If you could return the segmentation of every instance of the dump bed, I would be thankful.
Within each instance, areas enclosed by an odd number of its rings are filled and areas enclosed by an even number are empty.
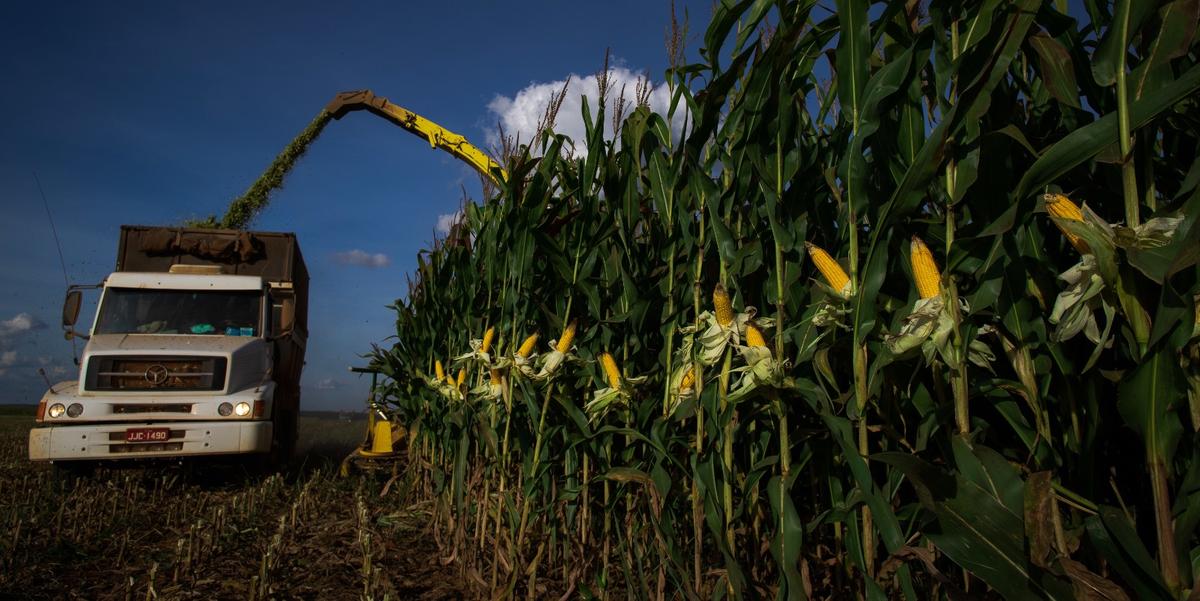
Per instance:
[[[291,233],[259,232],[214,229],[125,225],[121,229],[116,271],[141,272],[168,272],[173,265],[220,265],[224,274],[260,276],[280,292],[291,290],[294,297],[287,312],[294,312],[294,325],[307,332],[308,273],[295,236]]]

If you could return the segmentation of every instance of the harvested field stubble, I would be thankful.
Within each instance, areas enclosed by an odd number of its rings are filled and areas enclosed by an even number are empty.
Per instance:
[[[395,484],[381,497],[387,479],[358,475],[339,480],[335,462],[354,445],[364,424],[311,418],[301,419],[303,446],[292,466],[281,474],[264,475],[234,463],[123,469],[100,469],[88,477],[67,477],[27,460],[26,442],[30,418],[0,417],[0,599],[257,599],[280,598],[327,599],[439,599],[464,597],[463,579],[439,561],[439,550],[422,528],[432,520],[423,507],[405,507]]]

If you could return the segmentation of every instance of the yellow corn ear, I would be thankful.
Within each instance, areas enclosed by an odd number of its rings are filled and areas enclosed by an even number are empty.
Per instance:
[[[746,325],[746,342],[748,347],[767,347],[766,342],[762,333],[753,323],[747,322]]]
[[[517,355],[522,358],[528,358],[534,349],[539,335],[535,333],[527,337],[519,348]]]
[[[718,283],[714,289],[712,299],[718,324],[723,327],[728,327],[733,321],[734,315],[730,298],[728,293],[723,285]]]
[[[457,388],[455,380],[453,376],[449,374],[446,374],[444,379],[448,386],[452,388]]]
[[[435,360],[435,374],[438,381],[445,379],[445,374],[443,365],[440,360]]]
[[[457,376],[456,385],[457,388],[461,388],[465,382],[466,372],[465,368],[460,369]]]
[[[692,390],[695,383],[695,374],[694,365],[689,367],[680,382],[679,389],[680,392],[686,392]]]
[[[482,342],[478,350],[479,353],[488,353],[491,347],[495,334],[495,327],[490,327],[485,333],[483,337]]]
[[[576,320],[572,320],[563,332],[559,339],[555,348],[559,353],[566,353],[569,351],[575,335],[577,324]]]
[[[805,242],[806,247],[813,262],[830,287],[838,293],[843,291],[849,281],[849,277],[833,257],[822,248],[809,242]]]
[[[501,385],[501,378],[499,370],[495,369],[490,369],[490,383],[493,385]]]
[[[601,354],[600,359],[607,380],[610,386],[615,389],[621,388],[621,376],[615,360],[610,353],[605,352]]]
[[[1047,212],[1052,216],[1071,221],[1083,221],[1083,215],[1080,208],[1066,196],[1061,194],[1044,194],[1043,198]],[[1068,231],[1056,222],[1055,224],[1076,250],[1082,254],[1087,254],[1091,252],[1087,242],[1077,235]]]
[[[940,292],[940,274],[931,252],[922,240],[914,235],[911,240],[911,255],[910,260],[914,278],[920,297],[926,299],[938,296]]]

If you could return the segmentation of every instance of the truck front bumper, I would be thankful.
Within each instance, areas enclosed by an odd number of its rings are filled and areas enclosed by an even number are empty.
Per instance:
[[[38,427],[29,431],[29,457],[34,461],[124,459],[194,456],[269,452],[271,448],[273,425],[271,421],[224,421],[218,422],[120,423],[102,423],[79,425]],[[126,430],[140,428],[170,428],[169,439],[159,442],[126,442]]]

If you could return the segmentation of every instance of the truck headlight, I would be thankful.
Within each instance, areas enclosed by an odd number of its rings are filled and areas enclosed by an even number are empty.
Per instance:
[[[244,402],[240,402],[235,405],[234,410],[237,416],[248,416],[251,410],[251,407],[248,403]]]
[[[224,416],[229,416],[233,411],[233,405],[227,402],[223,402],[218,406],[218,411],[219,415]]]
[[[67,415],[73,418],[77,417],[83,413],[83,406],[78,403],[73,403],[67,407]]]
[[[60,403],[55,403],[49,407],[48,411],[48,415],[52,418],[59,418],[64,414],[66,410],[64,406]]]

